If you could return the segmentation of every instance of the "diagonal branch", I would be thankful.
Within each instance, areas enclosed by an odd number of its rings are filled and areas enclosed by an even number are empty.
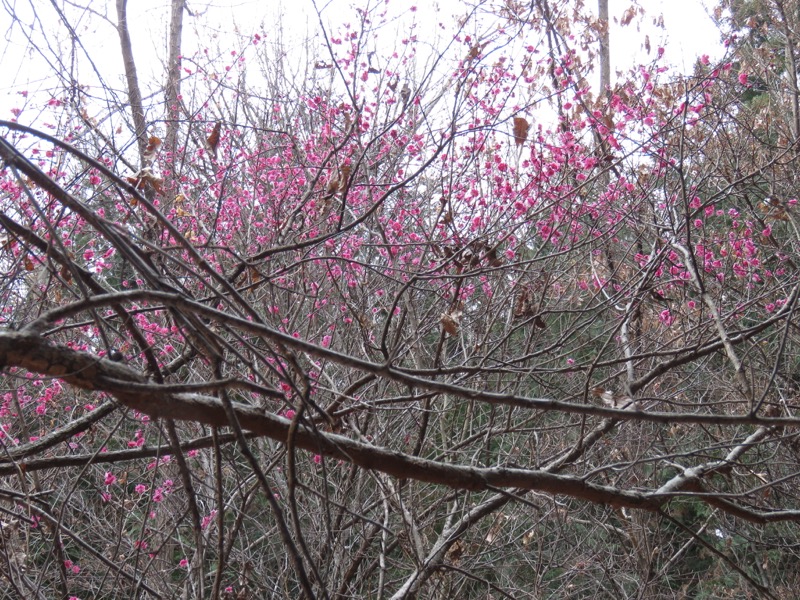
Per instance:
[[[385,473],[401,479],[410,479],[443,485],[458,489],[483,490],[510,487],[567,496],[594,503],[655,511],[681,492],[671,493],[655,493],[628,491],[588,482],[579,477],[552,474],[545,471],[502,467],[484,468],[449,464],[420,458],[359,442],[337,434],[325,433],[306,426],[298,426],[294,434],[294,443],[299,448],[349,462],[360,467]],[[162,392],[156,384],[145,390],[139,387],[129,388],[127,383],[143,384],[148,382],[144,375],[127,366],[94,355],[51,343],[36,334],[0,331],[0,366],[19,367],[32,372],[59,378],[79,388],[110,393],[127,406],[156,418],[193,421],[215,426],[229,425],[229,414],[217,398],[195,394]],[[243,429],[283,442],[287,439],[292,422],[252,406],[230,402],[230,408]],[[753,521],[800,521],[800,511],[776,511],[750,515]]]

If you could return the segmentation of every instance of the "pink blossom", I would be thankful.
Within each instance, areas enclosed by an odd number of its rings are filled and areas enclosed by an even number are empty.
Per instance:
[[[217,510],[215,508],[207,515],[203,517],[201,525],[201,529],[206,529],[211,522],[213,521],[217,514]]]
[[[117,478],[114,474],[110,472],[106,472],[105,475],[104,480],[104,484],[108,486],[108,485],[112,485],[116,482]]]

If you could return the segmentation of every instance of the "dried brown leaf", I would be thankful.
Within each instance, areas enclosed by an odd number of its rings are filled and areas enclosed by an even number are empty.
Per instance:
[[[592,391],[593,395],[601,400],[608,407],[617,409],[634,410],[641,410],[641,404],[637,401],[626,395],[616,395],[613,391],[600,387],[595,387]]]
[[[620,22],[621,26],[626,26],[630,24],[636,14],[636,10],[634,7],[630,7],[624,12]]]
[[[151,136],[148,140],[148,145],[147,145],[143,156],[144,166],[148,166],[152,164],[154,160],[156,155],[162,144],[161,139],[155,136]]]
[[[339,185],[338,192],[343,193],[347,187],[349,180],[352,168],[350,165],[345,165],[341,167],[339,174]]]
[[[440,319],[441,325],[445,332],[452,336],[457,335],[459,330],[459,322],[461,314],[460,311],[452,313],[442,313]]]
[[[219,120],[215,125],[211,133],[206,141],[209,150],[215,159],[217,156],[217,149],[219,144],[221,131],[221,126],[222,124]]]
[[[524,118],[520,117],[513,117],[513,133],[516,146],[521,146],[527,139],[530,126],[528,121]]]
[[[478,57],[487,45],[488,41],[481,43],[477,43],[471,47],[465,62],[469,63]]]
[[[514,318],[525,318],[532,317],[538,313],[538,306],[533,297],[533,294],[530,289],[526,287],[521,290],[516,299],[514,311]],[[544,328],[544,324],[540,317],[538,317],[535,323],[536,326]]]
[[[336,176],[329,181],[326,187],[325,198],[329,198],[338,193],[344,193],[348,185],[352,167],[349,165],[344,165],[339,170]]]
[[[133,177],[125,177],[126,181],[138,190],[152,190],[159,194],[163,193],[163,179],[152,174],[149,169],[144,169]]]
[[[338,175],[329,180],[328,184],[327,184],[325,193],[325,197],[328,198],[332,197],[338,190],[340,185],[340,181]]]
[[[784,207],[780,201],[774,198],[769,198],[758,204],[758,208],[766,215],[766,221],[789,221],[789,218]]]

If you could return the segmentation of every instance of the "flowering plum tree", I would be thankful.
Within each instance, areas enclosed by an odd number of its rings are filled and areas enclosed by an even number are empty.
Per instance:
[[[188,50],[183,21],[188,14],[198,34],[202,17],[173,0],[161,84],[141,77],[125,0],[108,9],[125,67],[120,90],[76,36],[89,10],[65,5],[53,14],[73,42],[73,67],[54,71],[60,82],[47,98],[20,90],[17,107],[0,123],[2,264],[0,345],[3,385],[0,413],[0,582],[4,594],[25,597],[583,598],[792,597],[797,575],[799,385],[797,167],[796,81],[732,28],[723,60],[699,59],[691,77],[670,72],[662,49],[648,48],[652,58],[597,93],[588,82],[609,41],[607,27],[577,1],[477,2],[457,22],[424,29],[413,7],[402,13],[409,30],[387,45],[396,16],[391,5],[363,3],[333,25],[321,7],[316,35],[298,60],[277,30],[229,35]],[[782,51],[791,65],[796,58],[795,17],[774,0]],[[19,15],[12,15],[43,57],[66,64],[60,46],[41,44]],[[617,18],[625,25],[640,14],[634,7]]]

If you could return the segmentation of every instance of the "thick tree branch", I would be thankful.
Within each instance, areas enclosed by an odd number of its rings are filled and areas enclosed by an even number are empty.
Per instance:
[[[542,471],[502,467],[486,468],[453,465],[424,459],[354,441],[340,435],[326,433],[300,425],[294,434],[294,443],[299,448],[349,462],[366,469],[375,470],[403,479],[412,479],[466,490],[483,490],[502,487],[511,487],[568,496],[596,503],[656,511],[675,494],[645,493],[626,491],[617,488],[589,483],[580,478],[552,474]],[[79,388],[110,393],[127,406],[156,418],[193,421],[215,426],[229,425],[225,409],[218,399],[197,394],[160,392],[155,384],[146,391],[129,388],[127,383],[144,384],[148,382],[144,376],[127,366],[83,352],[52,344],[37,335],[20,332],[1,332],[0,337],[0,366],[19,367],[35,373],[59,378]],[[284,442],[288,437],[292,422],[254,407],[238,403],[232,403],[237,418],[243,429]],[[776,520],[800,520],[800,511],[783,511],[770,518]]]

